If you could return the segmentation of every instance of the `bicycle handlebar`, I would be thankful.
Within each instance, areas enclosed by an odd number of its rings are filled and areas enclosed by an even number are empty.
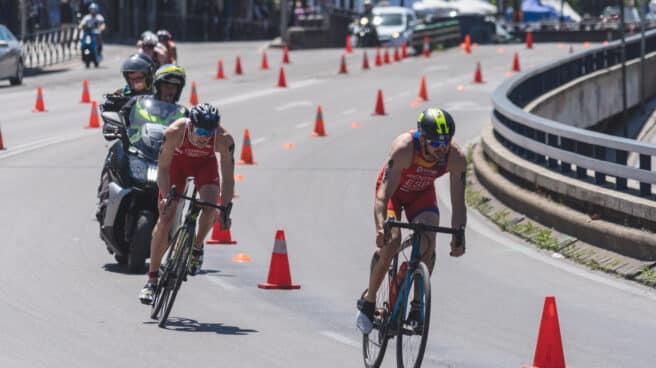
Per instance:
[[[389,233],[392,227],[404,228],[412,230],[416,232],[430,232],[452,234],[456,236],[456,244],[461,244],[461,239],[463,239],[465,230],[464,225],[459,228],[454,228],[435,226],[422,223],[410,223],[398,221],[391,217],[386,219],[383,226],[386,243],[389,238]]]
[[[177,192],[175,184],[173,185],[167,195],[166,200],[166,207],[168,207],[173,199],[179,198],[184,199],[191,201],[194,205],[199,206],[203,206],[215,208],[220,210],[228,216],[225,217],[228,217],[232,207],[232,201],[227,205],[219,205],[211,203],[200,201],[194,198],[186,196]]]

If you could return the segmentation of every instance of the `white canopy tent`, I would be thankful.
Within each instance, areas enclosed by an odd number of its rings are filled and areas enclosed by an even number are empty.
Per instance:
[[[457,9],[460,14],[471,14],[494,15],[497,13],[497,7],[493,5],[489,2],[484,0],[452,0],[448,1],[448,5]]]
[[[566,0],[563,5],[563,10],[562,12],[564,16],[569,17],[572,21],[576,22],[580,22],[582,18],[570,5]],[[559,14],[561,11],[561,6],[562,0],[541,0],[541,3],[546,6],[549,6],[555,9]]]

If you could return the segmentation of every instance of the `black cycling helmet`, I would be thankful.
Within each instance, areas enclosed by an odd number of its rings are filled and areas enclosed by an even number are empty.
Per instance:
[[[455,133],[455,122],[451,115],[445,110],[437,108],[428,108],[419,115],[417,122],[417,132],[418,134],[435,143],[434,146],[438,146],[442,144],[448,144]]]
[[[151,58],[144,54],[133,54],[128,57],[123,63],[121,67],[121,72],[127,84],[130,85],[128,75],[128,73],[133,72],[139,72],[144,73],[146,80],[146,88],[150,89],[152,82],[153,73],[154,65]]]
[[[186,74],[184,69],[180,66],[169,64],[163,65],[156,71],[153,82],[153,93],[156,99],[161,99],[160,92],[160,85],[163,83],[169,83],[177,86],[178,88],[174,102],[178,102],[186,81]]]
[[[189,113],[189,117],[192,123],[195,127],[207,130],[214,130],[219,126],[221,117],[217,108],[207,103],[202,103],[192,107]]]
[[[156,35],[157,35],[159,42],[160,42],[166,45],[171,39],[172,37],[170,32],[166,30],[162,29],[160,30],[158,30]]]

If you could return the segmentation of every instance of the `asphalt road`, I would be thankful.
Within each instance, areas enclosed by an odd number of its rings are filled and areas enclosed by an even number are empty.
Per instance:
[[[525,69],[567,54],[567,46],[540,43],[531,51],[520,46],[478,46],[470,56],[458,48],[362,72],[360,50],[347,57],[349,75],[337,75],[342,50],[291,51],[291,64],[285,67],[288,89],[276,88],[281,51],[268,50],[271,71],[258,70],[263,43],[233,43],[179,45],[180,62],[187,70],[189,83],[180,100],[189,102],[190,82],[196,80],[200,100],[218,104],[224,125],[241,143],[244,128],[249,128],[256,166],[236,168],[243,180],[237,181],[232,233],[236,246],[207,246],[204,273],[184,284],[172,313],[172,323],[166,331],[157,327],[137,298],[146,276],[123,274],[99,238],[94,215],[99,172],[107,147],[98,130],[83,129],[89,120],[90,105],[80,103],[82,80],[89,79],[92,98],[124,85],[117,68],[131,49],[107,45],[105,63],[98,69],[86,69],[77,61],[25,80],[24,85],[16,88],[0,85],[0,127],[7,150],[0,152],[0,229],[2,252],[0,263],[0,367],[122,367],[128,365],[266,367],[362,367],[360,336],[355,327],[355,301],[366,286],[374,236],[372,214],[374,182],[394,137],[413,128],[419,111],[434,104],[450,110],[458,125],[456,140],[463,144],[475,140],[490,114],[490,92],[507,77],[516,50]],[[433,278],[433,314],[425,367],[518,367],[531,364],[545,295],[556,295],[565,355],[569,367],[650,367],[656,359],[656,292],[540,252],[493,227],[471,210],[467,231],[467,256],[457,259],[448,256],[448,237],[438,237],[438,264]],[[276,229],[285,229],[293,281],[302,287],[294,291],[269,291],[256,288],[258,283],[266,280]],[[450,224],[448,177],[436,181],[443,224]],[[322,104],[328,138],[310,138],[317,105]],[[387,116],[372,116],[378,88],[384,92]],[[414,103],[422,74],[427,78],[429,102]],[[37,85],[43,86],[46,113],[33,113]],[[214,80],[218,58],[223,59],[228,80]],[[484,84],[472,84],[476,61],[481,61]],[[231,258],[240,251],[252,257],[249,263],[232,263]],[[234,76],[234,58],[240,54],[245,75]],[[391,346],[383,366],[396,366]]]

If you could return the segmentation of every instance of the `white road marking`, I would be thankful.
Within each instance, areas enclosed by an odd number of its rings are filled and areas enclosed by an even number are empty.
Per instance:
[[[254,139],[251,141],[251,145],[255,145],[263,142],[267,140],[267,138],[265,137],[261,137],[259,138]]]
[[[473,230],[503,246],[533,259],[550,265],[561,270],[577,276],[583,278],[635,295],[645,297],[656,302],[656,294],[651,290],[620,282],[578,267],[563,262],[556,258],[549,257],[545,257],[543,253],[531,248],[531,245],[526,245],[519,241],[514,239],[512,235],[491,230],[477,215],[473,215],[474,209],[468,208],[467,228],[469,231]],[[437,188],[436,189],[438,193],[449,193],[449,179],[443,178],[436,181]],[[441,206],[451,212],[451,202],[442,196],[437,196]]]
[[[205,277],[210,281],[218,285],[224,289],[228,290],[232,290],[236,288],[236,287],[230,284],[220,278],[220,277],[208,275]]]
[[[285,89],[272,87],[267,89],[260,90],[244,94],[226,98],[219,100],[213,101],[212,104],[216,105],[221,106],[248,101],[252,100],[252,99],[271,95],[285,91]],[[326,81],[315,79],[309,79],[307,80],[297,81],[292,84],[287,88],[288,90],[304,88],[305,87],[325,82]]]
[[[295,127],[301,129],[299,128],[304,128],[309,126],[313,123],[309,122],[302,122],[304,123],[300,123],[295,126]]]
[[[445,65],[436,65],[438,66],[434,66],[428,67],[423,69],[423,72],[428,73],[428,72],[437,71],[444,71],[450,69]]]
[[[362,347],[362,343],[351,339],[347,337],[332,331],[320,331],[319,333],[324,336],[346,345],[357,348],[361,348]]]
[[[345,110],[340,113],[344,115],[351,114],[357,112],[357,109],[353,108],[351,108],[346,110]]]
[[[282,111],[290,109],[297,107],[306,106],[312,106],[312,105],[311,101],[303,100],[301,101],[297,101],[286,104],[275,108],[276,111]]]
[[[52,145],[74,140],[85,137],[91,136],[95,134],[101,134],[95,129],[85,129],[82,131],[75,134],[63,136],[57,136],[43,139],[25,144],[14,147],[7,147],[7,151],[0,151],[0,160],[4,159],[23,153],[46,147]]]

